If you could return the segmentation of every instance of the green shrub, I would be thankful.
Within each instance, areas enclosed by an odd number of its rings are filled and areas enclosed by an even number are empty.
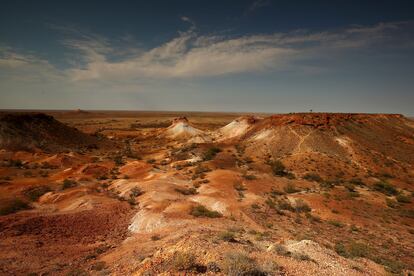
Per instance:
[[[194,269],[197,265],[195,256],[192,253],[188,252],[176,252],[173,257],[172,260],[172,265],[174,269],[181,271],[189,271]]]
[[[359,178],[354,178],[350,180],[350,184],[351,183],[358,186],[365,186],[365,183]]]
[[[203,165],[198,165],[195,169],[194,173],[195,172],[197,174],[199,174],[209,172],[211,171],[211,169],[207,167],[201,166]]]
[[[196,188],[192,187],[190,188],[175,188],[175,191],[180,193],[184,195],[193,195],[197,194],[197,192]]]
[[[91,266],[91,270],[97,271],[101,271],[105,269],[107,265],[106,266],[106,262],[102,261],[99,261],[95,263]]]
[[[12,167],[21,167],[23,166],[23,162],[21,160],[17,159],[15,160],[9,160],[9,166]]]
[[[357,191],[352,191],[354,192],[349,191],[347,194],[347,197],[350,198],[355,198],[360,196],[359,192]]]
[[[224,255],[223,266],[223,271],[226,275],[230,276],[251,275],[265,275],[265,273],[261,270],[256,261],[245,254],[241,252],[231,252]]]
[[[130,195],[133,197],[137,197],[145,193],[141,190],[141,188],[137,186],[136,186],[132,188],[130,192]]]
[[[219,234],[219,238],[222,240],[229,242],[233,242],[237,241],[235,239],[235,233],[231,231],[224,231]]]
[[[397,201],[401,203],[410,203],[411,201],[411,197],[407,195],[402,194],[398,194],[396,197]]]
[[[243,177],[247,180],[254,180],[258,178],[254,175],[252,175],[244,174]]]
[[[353,192],[357,191],[355,189],[355,185],[352,183],[344,183],[343,185],[349,192]]]
[[[36,187],[31,187],[27,189],[23,192],[26,197],[28,198],[32,201],[37,201],[40,197],[46,193],[51,191],[50,187],[46,186],[38,186]]]
[[[277,244],[274,249],[277,254],[283,256],[291,256],[291,252],[288,251],[286,247],[287,246],[285,246],[281,244]]]
[[[346,245],[342,243],[337,243],[335,246],[335,251],[340,255],[347,258],[357,258],[362,257],[366,258],[370,256],[370,248],[365,244],[359,242],[355,242],[353,241]]]
[[[290,202],[288,200],[284,200],[282,199],[277,201],[277,208],[281,210],[293,211],[295,210],[292,206]]]
[[[336,227],[340,228],[344,226],[344,224],[342,222],[334,220],[329,220],[328,223]]]
[[[296,252],[292,254],[292,257],[297,260],[304,261],[312,261],[312,260],[309,255],[302,253],[301,253]]]
[[[296,199],[295,204],[295,211],[299,213],[304,212],[310,212],[311,210],[311,209],[308,204],[301,199]]]
[[[394,274],[402,275],[401,274],[401,273],[404,268],[404,264],[398,261],[389,259],[376,258],[374,261],[385,266],[386,270]],[[406,274],[409,275],[411,274]]]
[[[305,214],[308,219],[313,223],[320,223],[322,221],[320,217],[313,215],[310,213],[308,212]]]
[[[318,174],[314,173],[308,173],[304,175],[303,178],[310,181],[318,182],[322,182],[323,180]]]
[[[244,191],[247,189],[240,183],[236,183],[234,184],[234,188],[238,193],[240,199],[241,199],[245,197],[244,195]]]
[[[206,207],[202,205],[198,205],[192,208],[190,214],[196,217],[203,217],[216,218],[223,217],[221,216],[223,215],[216,211],[212,211],[206,208]]]
[[[204,152],[203,156],[203,160],[206,161],[214,159],[217,154],[217,153],[221,152],[221,149],[216,147],[212,147],[210,148],[205,152]]]
[[[295,193],[299,191],[293,184],[289,183],[283,188],[284,192],[289,193]]]
[[[276,161],[270,162],[270,164],[272,171],[275,176],[285,176],[287,172],[286,173],[286,169],[283,163],[279,160],[274,160]]]
[[[266,232],[257,232],[255,236],[257,236],[254,238],[258,241],[262,241],[267,239],[272,236],[271,235],[271,233],[269,232],[264,231]]]
[[[25,202],[20,199],[16,198],[12,200],[4,205],[0,210],[0,215],[6,215],[18,212],[18,211],[30,209],[30,206]]]
[[[137,203],[134,197],[130,196],[126,201],[132,206],[138,205],[137,204]],[[121,200],[125,200],[124,198],[120,198]]]
[[[66,179],[63,181],[62,188],[64,190],[70,188],[75,187],[77,186],[77,182],[72,180]]]
[[[363,257],[365,258],[369,256],[370,255],[370,251],[369,247],[365,244],[358,242],[351,242],[348,247],[348,255],[352,258]]]
[[[382,181],[381,181],[374,184],[374,190],[378,191],[382,193],[390,196],[391,195],[397,195],[398,193],[397,189],[392,185],[386,182]]]
[[[348,253],[346,249],[344,244],[342,243],[336,243],[334,248],[337,254],[339,254],[339,255],[344,257],[348,257]]]
[[[240,183],[235,183],[233,186],[235,190],[240,191],[238,192],[243,191],[247,190],[246,189],[245,186]]]
[[[120,166],[124,165],[124,163],[122,157],[123,156],[115,156],[113,160],[114,160],[115,164],[115,165]]]

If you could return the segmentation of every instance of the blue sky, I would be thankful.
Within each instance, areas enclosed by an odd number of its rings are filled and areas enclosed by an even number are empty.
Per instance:
[[[248,1],[41,1],[3,1],[0,13],[0,108],[55,109],[103,109],[225,111],[269,112],[276,113],[308,111],[401,113],[414,116],[414,4],[410,1],[290,1],[252,0]]]

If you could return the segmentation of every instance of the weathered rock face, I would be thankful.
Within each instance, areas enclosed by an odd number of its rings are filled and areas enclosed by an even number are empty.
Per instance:
[[[7,113],[0,116],[0,148],[15,150],[32,150],[37,148],[48,151],[55,152],[66,150],[77,150],[87,148],[95,148],[105,143],[105,139],[86,134],[74,128],[68,126],[56,120],[51,116],[40,113]]]
[[[260,120],[239,136],[238,141],[246,150],[248,154],[262,158],[287,160],[292,163],[293,169],[314,159],[317,172],[329,164],[333,165],[337,164],[338,170],[349,164],[356,168],[351,171],[366,171],[370,170],[375,172],[392,171],[405,174],[400,167],[410,167],[414,162],[414,130],[412,121],[399,114],[353,114],[331,113],[299,113],[295,114],[288,114],[274,115]],[[378,160],[385,160],[379,163]]]
[[[193,143],[203,143],[211,141],[211,138],[203,131],[192,126],[186,117],[179,117],[174,119],[170,127],[167,128],[165,133],[167,137],[174,139],[181,140],[186,140]]]

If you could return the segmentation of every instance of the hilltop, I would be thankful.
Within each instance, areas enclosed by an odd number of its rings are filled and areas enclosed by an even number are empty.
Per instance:
[[[31,150],[40,149],[53,152],[68,150],[94,149],[103,144],[105,139],[83,133],[76,129],[68,126],[54,119],[52,116],[41,113],[7,113],[0,115],[0,147],[5,149],[14,150]]]

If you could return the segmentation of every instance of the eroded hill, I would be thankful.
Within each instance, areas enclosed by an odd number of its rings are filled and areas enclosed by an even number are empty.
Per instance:
[[[97,148],[99,145],[103,146],[105,138],[88,135],[66,125],[56,120],[51,116],[40,113],[25,114],[27,113],[6,113],[0,115],[0,147],[4,149],[15,150],[33,150],[38,149],[55,152],[66,150],[77,150]]]

